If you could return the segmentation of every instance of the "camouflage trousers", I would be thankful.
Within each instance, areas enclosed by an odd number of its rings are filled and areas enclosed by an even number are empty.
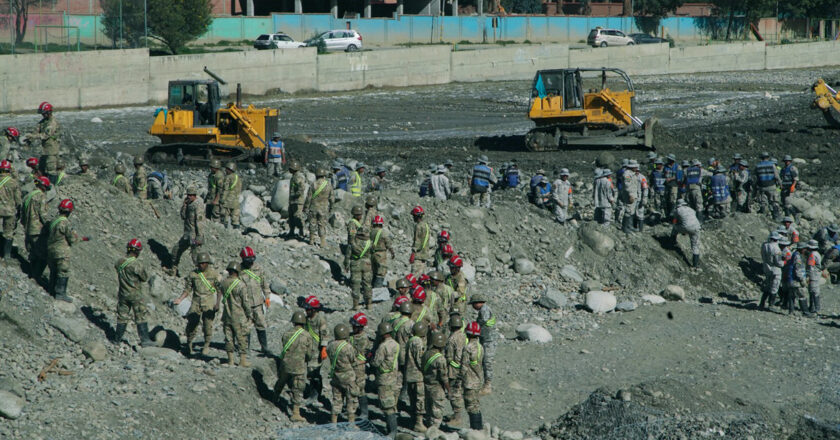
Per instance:
[[[680,234],[687,234],[690,239],[691,251],[693,255],[700,255],[700,231],[690,231],[683,228],[678,225],[674,225],[672,229],[671,236],[675,241],[676,237]]]
[[[672,212],[676,205],[676,201],[679,197],[679,190],[678,185],[675,184],[666,186],[665,191],[665,211],[666,215]]]
[[[309,227],[310,243],[313,244],[319,243],[316,239],[317,236],[320,240],[326,240],[326,227],[328,222],[329,212],[323,211],[311,210],[309,214]]]
[[[562,207],[558,204],[555,204],[554,209],[555,220],[560,223],[565,223],[568,217],[568,206]]]
[[[738,212],[749,212],[749,204],[748,206],[749,199],[747,191],[735,191],[733,199],[733,208]]]
[[[248,320],[243,310],[239,307],[225,307],[222,317],[223,329],[225,345],[225,351],[229,353],[233,353],[238,346],[238,353],[243,354],[247,354],[248,348],[246,327]]]
[[[471,204],[475,206],[483,206],[486,208],[490,208],[491,204],[490,193],[489,189],[485,192],[479,192],[471,191]]]
[[[53,282],[55,278],[65,278],[70,276],[70,267],[69,263],[66,258],[58,258],[48,257],[48,266],[50,270],[50,277]]]
[[[781,198],[781,204],[784,211],[785,215],[793,215],[796,210],[793,206],[791,202],[791,193],[789,187],[787,189],[783,189],[780,194]]]
[[[333,378],[331,382],[332,393],[331,406],[331,415],[339,415],[343,407],[346,405],[346,410],[348,415],[355,414],[357,408],[359,393],[356,382],[350,383],[343,383]]]
[[[407,383],[407,388],[409,396],[410,407],[414,412],[415,416],[426,414],[425,393],[425,389],[423,380],[418,382],[411,382]]]
[[[354,302],[360,302],[361,297],[363,297],[366,305],[370,306],[372,299],[372,290],[371,286],[372,280],[372,269],[370,261],[362,259],[364,260],[352,260],[350,266],[352,293]]]
[[[699,214],[703,211],[703,201],[702,190],[699,185],[689,185],[686,195],[688,206],[695,210],[695,212]]]
[[[765,212],[769,209],[771,215],[775,217],[778,216],[779,209],[778,192],[775,186],[768,186],[759,188],[758,192],[759,212]]]
[[[426,414],[429,414],[431,425],[438,426],[442,422],[446,397],[444,389],[441,385],[436,383],[425,386],[425,392]]]
[[[485,336],[483,331],[480,338],[480,342],[484,351],[482,361],[482,367],[484,371],[484,378],[486,382],[492,381],[494,375],[493,370],[494,359],[496,351],[498,338],[497,337],[494,330],[490,330],[486,336]]]
[[[711,207],[711,215],[715,218],[721,219],[727,217],[729,214],[731,204],[729,198],[725,201],[720,203],[714,203]]]
[[[231,207],[221,207],[221,222],[223,225],[227,225],[229,221],[232,226],[237,227],[240,225],[240,207],[238,203]]]
[[[243,324],[243,328],[248,332],[246,334],[250,333],[251,329],[251,324],[253,324],[253,328],[258,331],[262,331],[266,330],[266,326],[265,313],[262,302],[261,302],[255,306],[252,306],[248,312],[248,316],[249,320]]]
[[[458,412],[462,411],[464,408],[463,383],[460,379],[450,379],[450,393],[449,395],[450,401],[453,411]]]
[[[373,276],[383,278],[387,275],[388,269],[388,255],[387,251],[377,251],[379,252],[374,252],[371,256]]]
[[[135,323],[143,323],[147,322],[148,314],[148,310],[145,304],[143,296],[140,294],[118,294],[117,317],[117,324],[127,324],[131,319],[132,310],[133,312]]]
[[[202,324],[204,338],[205,342],[209,342],[213,335],[214,329],[213,327],[216,314],[215,310],[200,311],[197,307],[193,308],[192,306],[190,312],[186,315],[187,323],[185,333],[186,333],[188,344],[194,340],[198,329],[199,324]]]
[[[26,251],[28,252],[28,255],[30,266],[33,266],[36,261],[44,259],[43,250],[39,242],[41,235],[26,235],[24,243]]]
[[[205,209],[205,214],[208,219],[219,219],[221,214],[221,207],[217,204],[213,204],[211,198],[211,202],[206,204]],[[209,199],[209,194],[208,197]]]
[[[596,207],[594,214],[594,220],[598,223],[602,225],[609,225],[612,221],[612,207]]]
[[[385,414],[394,414],[397,405],[398,395],[400,391],[400,387],[394,384],[377,384],[377,391],[380,407]]]
[[[301,236],[305,233],[305,225],[303,209],[303,205],[298,203],[289,203],[289,231],[293,234],[297,230],[299,230]]]
[[[177,268],[184,252],[189,248],[193,264],[193,265],[197,265],[198,248],[201,247],[194,244],[192,240],[188,237],[182,237],[169,252],[172,257],[171,263],[173,268]]]
[[[2,237],[9,240],[13,239],[16,226],[17,223],[14,215],[9,216],[0,216],[0,224],[2,224]]]
[[[289,374],[282,370],[278,376],[278,381],[276,382],[274,390],[277,399],[287,385],[290,390],[292,404],[299,407],[304,405],[304,390],[306,386],[306,374]]]
[[[776,295],[779,291],[780,287],[782,274],[781,271],[771,271],[769,272],[765,272],[765,277],[764,290],[767,294],[772,296]]]
[[[807,288],[799,282],[792,283],[794,284],[786,283],[783,286],[783,291],[786,298],[790,301],[797,299],[803,300],[806,298]]]
[[[57,175],[57,168],[59,160],[59,155],[51,155],[43,154],[40,159],[41,169],[45,174],[50,175]]]
[[[480,403],[479,389],[464,389],[464,397],[465,407],[468,414],[476,414],[481,412]]]
[[[269,159],[269,162],[267,164],[267,168],[268,174],[274,177],[280,177],[282,174],[282,165],[283,165],[281,160],[274,161],[274,159]]]

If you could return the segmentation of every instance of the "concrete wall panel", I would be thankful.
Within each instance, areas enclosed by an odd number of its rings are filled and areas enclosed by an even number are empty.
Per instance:
[[[472,50],[455,51],[451,53],[452,61],[452,81],[470,82],[492,80],[526,80],[532,78],[537,70],[564,68],[568,66],[569,49],[567,45],[551,44],[553,45],[538,45],[509,47],[487,48]]]
[[[748,42],[744,43],[721,44],[715,45],[672,48],[670,52],[670,71],[662,73],[682,73],[728,71],[751,70],[763,70],[765,66],[765,44],[761,42]]]
[[[840,52],[840,42],[819,42],[803,44],[797,44],[774,46],[770,46],[766,47],[766,69],[773,69],[798,68],[824,66],[828,62],[833,62],[833,64],[840,64],[840,58],[837,57]]]

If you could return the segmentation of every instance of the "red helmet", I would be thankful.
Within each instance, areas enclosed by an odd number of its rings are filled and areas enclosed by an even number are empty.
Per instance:
[[[40,114],[49,113],[53,111],[53,106],[49,103],[45,101],[39,105],[38,109],[38,113]]]
[[[34,157],[32,157],[27,159],[25,163],[30,168],[34,169],[38,167],[39,163],[39,159]]]
[[[411,212],[412,216],[419,216],[424,215],[424,211],[422,207],[418,205],[413,208]]]
[[[457,255],[453,255],[450,259],[448,263],[449,266],[452,267],[462,268],[463,266],[463,262],[461,258]]]
[[[65,211],[72,212],[74,209],[74,203],[69,199],[64,199],[60,202],[59,206],[59,210],[61,211]]]
[[[414,274],[410,273],[405,276],[405,279],[410,282],[412,286],[414,286],[418,285],[418,281]]]
[[[437,241],[440,243],[446,242],[450,241],[450,234],[447,230],[443,230],[439,233]]]
[[[132,239],[128,242],[127,247],[130,250],[134,250],[141,251],[142,249],[142,244],[140,240],[135,238],[136,239]]]
[[[442,251],[442,255],[447,256],[452,256],[454,253],[454,249],[451,244],[447,243],[443,246],[441,253]]]
[[[481,331],[481,327],[480,326],[477,322],[473,321],[467,325],[465,330],[467,334],[467,335],[476,336],[480,336]]]
[[[20,133],[18,129],[14,127],[7,127],[4,131],[7,135],[13,138],[17,139],[20,135]]]
[[[367,326],[368,322],[368,318],[366,316],[363,312],[359,312],[350,318],[350,324],[356,326],[360,327],[364,327]]]
[[[34,179],[34,180],[36,184],[40,184],[46,188],[47,189],[51,188],[51,183],[47,177],[43,176],[39,176]]]
[[[414,289],[412,293],[412,299],[414,302],[421,303],[425,302],[426,298],[426,294],[424,289],[423,288],[423,287],[418,285]]]
[[[418,280],[420,285],[425,285],[431,282],[431,279],[429,275],[427,274],[422,274],[419,278]]]
[[[308,309],[319,309],[321,308],[321,304],[319,300],[313,295],[307,296],[304,302],[304,306]]]
[[[409,298],[403,295],[399,295],[401,296],[396,297],[394,301],[393,306],[396,310],[397,309],[401,306],[400,305],[410,300],[409,299]]]
[[[11,170],[11,162],[10,162],[7,160],[3,160],[1,161],[0,162],[0,170]]]
[[[377,226],[383,226],[384,224],[384,219],[380,216],[378,215],[374,217],[372,221],[372,225]]]
[[[240,251],[239,257],[244,259],[245,258],[255,257],[255,253],[253,249],[251,247],[247,246]]]

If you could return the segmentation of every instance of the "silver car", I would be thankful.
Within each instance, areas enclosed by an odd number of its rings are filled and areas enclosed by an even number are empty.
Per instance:
[[[305,43],[296,41],[285,33],[276,33],[272,34],[262,34],[254,41],[254,47],[259,50],[262,49],[273,49],[278,48],[283,49],[303,47],[307,45]]]
[[[323,33],[307,41],[307,46],[317,46],[319,40],[324,40],[327,50],[340,50],[348,52],[358,51],[362,49],[362,37],[356,30],[332,30]]]
[[[595,28],[591,30],[587,40],[587,44],[593,47],[621,46],[634,45],[635,41],[631,38],[627,36],[620,30],[612,29]]]

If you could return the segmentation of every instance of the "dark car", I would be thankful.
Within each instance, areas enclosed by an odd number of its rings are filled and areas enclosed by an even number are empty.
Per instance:
[[[650,44],[669,43],[669,41],[665,39],[653,36],[643,33],[636,33],[628,35],[637,44]]]

